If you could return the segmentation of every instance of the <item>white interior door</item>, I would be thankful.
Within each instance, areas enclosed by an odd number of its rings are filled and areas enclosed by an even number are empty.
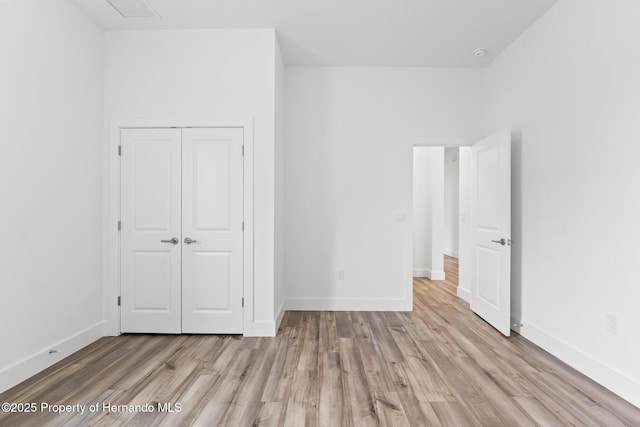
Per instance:
[[[183,185],[182,220],[183,277],[182,282],[182,332],[187,333],[242,333],[243,327],[242,303],[243,291],[243,135],[242,128],[191,128],[182,130],[182,181]]]
[[[510,274],[511,242],[510,238],[511,224],[511,144],[510,129],[504,129],[472,145],[473,165],[473,202],[472,206],[473,226],[473,281],[471,303],[471,309],[506,336],[510,336]]]
[[[122,332],[181,333],[181,245],[178,240],[181,234],[181,168],[180,129],[122,129],[121,134],[121,326]]]

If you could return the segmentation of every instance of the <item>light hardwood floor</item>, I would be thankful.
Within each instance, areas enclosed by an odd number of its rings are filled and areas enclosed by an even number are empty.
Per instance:
[[[0,396],[0,402],[99,405],[96,412],[57,414],[39,411],[32,414],[0,414],[1,426],[85,425],[106,426],[120,425],[285,426],[465,426],[469,425],[514,426],[597,426],[640,425],[640,411],[519,336],[506,339],[471,312],[467,304],[455,296],[455,258],[444,263],[449,280],[441,282],[414,279],[414,312],[287,312],[277,338],[243,338],[235,336],[187,336],[131,335],[104,338]],[[106,405],[154,405],[154,412],[103,410]],[[158,411],[158,404],[181,404],[180,412]]]

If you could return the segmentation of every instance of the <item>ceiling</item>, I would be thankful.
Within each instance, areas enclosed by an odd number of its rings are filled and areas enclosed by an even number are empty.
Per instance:
[[[160,18],[124,18],[105,0],[73,0],[84,12],[102,27],[109,30],[138,29],[227,28],[276,28],[286,65],[292,66],[415,66],[438,67],[481,67],[487,64],[558,0],[143,0],[156,11]],[[477,48],[486,48],[488,53],[483,57],[475,57],[472,52]]]

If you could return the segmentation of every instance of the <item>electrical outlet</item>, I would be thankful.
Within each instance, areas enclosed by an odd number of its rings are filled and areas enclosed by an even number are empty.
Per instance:
[[[612,334],[617,335],[618,333],[618,317],[612,314],[607,314],[606,317],[605,322],[606,331]]]
[[[344,280],[344,270],[342,269],[338,269],[337,272],[337,279],[340,280]]]

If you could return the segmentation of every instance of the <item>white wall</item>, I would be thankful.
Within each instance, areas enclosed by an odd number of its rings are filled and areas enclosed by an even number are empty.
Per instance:
[[[513,304],[515,317],[523,323],[521,334],[640,407],[640,292],[638,268],[638,241],[640,237],[640,201],[636,188],[640,180],[640,143],[640,54],[638,50],[640,3],[634,0],[590,1],[561,0],[493,62],[486,71],[487,105],[487,133],[509,125],[514,129],[513,171]],[[608,313],[618,318],[618,334],[608,333],[605,326]]]
[[[253,325],[245,325],[245,334],[272,335],[275,331],[274,300],[275,254],[274,234],[275,224],[275,100],[276,60],[275,31],[271,29],[253,30],[182,30],[160,31],[109,31],[105,33],[105,124],[108,129],[114,120],[141,118],[159,120],[166,119],[167,123],[185,120],[219,123],[253,120],[254,154],[254,295],[245,295],[245,302],[253,300]]]
[[[430,161],[429,154],[430,147],[415,147],[413,150],[413,236],[412,240],[413,244],[413,277],[429,277],[429,273],[431,269],[432,254],[431,233],[431,222],[432,210],[430,194],[430,190],[431,184],[430,180],[429,165]]]
[[[444,147],[414,147],[413,168],[413,277],[425,277],[435,280],[445,280],[444,265],[444,208]]]
[[[2,339],[0,354],[0,392],[43,369],[100,337],[102,333],[101,279],[102,91],[103,62],[102,31],[65,0],[23,2],[17,1],[0,1],[0,115],[2,122],[0,129],[0,220],[3,243],[0,247],[0,335]],[[49,349],[56,349],[60,353],[49,355]]]
[[[464,69],[352,68],[287,68],[286,73],[286,200],[287,226],[285,231],[287,307],[303,309],[368,309],[405,310],[411,308],[412,146],[430,138],[458,136],[472,137],[480,134],[482,123],[480,115],[482,98],[480,70]],[[344,269],[344,280],[337,280],[337,269]]]
[[[276,328],[278,327],[284,314],[285,294],[285,279],[284,275],[285,261],[285,230],[286,226],[285,217],[285,168],[284,161],[285,157],[284,124],[285,115],[284,94],[285,67],[279,45],[276,39],[275,62],[275,178],[275,271],[274,311],[276,318]]]
[[[457,148],[449,148],[445,149],[444,160],[444,222],[443,245],[445,254],[457,258],[459,255],[459,153],[459,149]]]

